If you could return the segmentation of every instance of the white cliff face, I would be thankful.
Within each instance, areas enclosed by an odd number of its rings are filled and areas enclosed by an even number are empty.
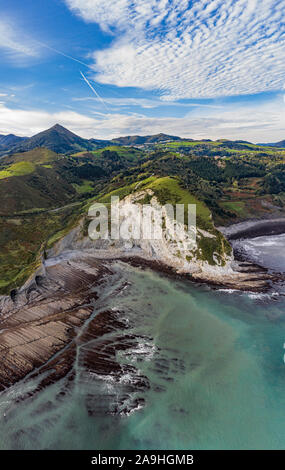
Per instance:
[[[118,239],[113,239],[109,236],[105,239],[92,240],[91,238],[82,235],[82,225],[71,231],[67,236],[57,243],[49,253],[49,256],[56,256],[63,252],[82,250],[101,258],[112,258],[136,256],[149,260],[156,260],[174,268],[178,273],[188,273],[196,277],[213,277],[218,278],[233,272],[232,267],[233,257],[224,253],[213,252],[212,257],[215,264],[210,265],[203,255],[202,248],[199,243],[203,239],[216,240],[216,235],[191,225],[189,230],[182,222],[173,224],[173,220],[166,209],[159,202],[151,189],[146,189],[129,195],[118,203],[120,217],[119,222],[120,233]],[[143,219],[145,205],[142,204],[146,197],[148,198],[148,208],[150,216],[149,223],[140,225],[138,230],[138,217]],[[162,225],[160,230],[155,223],[162,216]],[[121,237],[122,233],[127,234],[129,228],[129,236]],[[136,210],[130,210],[130,205],[135,206]],[[152,237],[148,236],[151,231]],[[175,229],[175,237],[173,232]]]

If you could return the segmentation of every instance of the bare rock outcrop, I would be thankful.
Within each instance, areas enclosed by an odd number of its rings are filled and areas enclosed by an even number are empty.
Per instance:
[[[93,313],[93,304],[97,297],[94,288],[102,279],[104,275],[108,270],[101,262],[93,258],[85,259],[56,261],[46,266],[44,276],[38,276],[23,289],[13,297],[2,297],[1,301],[0,328],[0,389],[7,387],[24,377],[30,372],[44,364],[58,352],[73,341],[76,336],[77,329]]]

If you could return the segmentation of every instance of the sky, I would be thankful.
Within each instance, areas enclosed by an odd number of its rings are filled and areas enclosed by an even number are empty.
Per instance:
[[[164,133],[197,139],[240,139],[255,142],[273,142],[285,139],[285,51],[284,0],[38,0],[0,0],[0,134],[12,133],[22,136],[31,136],[58,123],[85,138],[112,138],[124,135]]]

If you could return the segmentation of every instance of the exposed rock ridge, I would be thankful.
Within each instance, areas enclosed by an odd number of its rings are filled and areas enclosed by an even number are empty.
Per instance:
[[[54,355],[61,350],[75,338],[77,329],[93,312],[93,304],[97,297],[94,288],[100,281],[107,270],[97,259],[79,259],[71,262],[66,260],[47,266],[45,276],[35,278],[28,286],[16,295],[13,300],[9,297],[2,297],[0,307],[0,390],[9,386],[24,377],[36,368],[41,366]]]

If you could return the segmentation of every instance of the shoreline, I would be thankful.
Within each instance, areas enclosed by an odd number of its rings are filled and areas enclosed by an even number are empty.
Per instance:
[[[102,284],[112,282],[113,271],[112,264],[119,261],[141,269],[149,269],[171,279],[188,281],[194,286],[205,285],[212,289],[229,289],[252,292],[252,285],[247,288],[239,289],[239,285],[216,282],[204,279],[194,278],[188,274],[176,272],[174,268],[166,265],[156,260],[148,260],[135,256],[131,257],[111,258],[107,260],[99,260],[87,255],[78,260],[73,258],[70,265],[68,260],[63,262],[68,270],[76,265],[80,266],[78,277],[81,281],[79,290],[70,297],[71,292],[68,279],[64,290],[54,291],[45,288],[50,285],[51,271],[59,272],[66,280],[67,272],[62,273],[62,262],[50,266],[47,270],[47,276],[39,290],[43,287],[44,295],[39,297],[23,306],[18,301],[17,310],[6,318],[0,321],[0,338],[2,346],[0,350],[1,363],[0,372],[0,392],[8,389],[17,382],[37,378],[39,381],[35,389],[21,397],[21,401],[36,394],[45,388],[61,379],[65,379],[63,394],[68,393],[68,388],[75,378],[74,362],[76,357],[76,347],[96,338],[96,348],[86,356],[86,368],[103,380],[106,375],[112,375],[115,381],[120,382],[120,378],[127,372],[131,374],[134,380],[132,391],[138,386],[138,390],[147,389],[149,385],[146,377],[140,375],[139,371],[131,365],[125,365],[123,369],[116,360],[115,350],[131,348],[139,338],[129,335],[127,326],[122,323],[119,312],[101,309],[94,315],[97,299],[100,303],[100,293],[96,289]],[[117,345],[109,344],[105,334],[123,326],[127,334],[116,337]],[[30,318],[19,324],[16,318],[23,309],[24,313],[39,312],[41,309],[41,318]],[[261,282],[260,275],[264,275],[268,281],[268,276],[264,269],[259,266],[250,264],[255,271],[253,275]],[[83,273],[81,267],[87,263],[91,267],[96,267],[96,277],[86,270],[87,276],[82,279]],[[15,340],[14,333],[21,336],[21,330],[27,339],[25,344],[12,344]],[[128,406],[124,405],[118,413],[128,413],[137,407],[137,401]],[[267,292],[263,283],[263,287],[254,292]],[[47,327],[51,340],[47,344]],[[38,339],[33,338],[37,327]],[[25,356],[29,359],[26,363],[22,361]],[[90,404],[89,414],[92,414],[92,405]],[[57,324],[63,325],[62,329],[57,328]],[[31,336],[33,345],[31,350]],[[55,311],[49,312],[54,307]]]
[[[285,233],[285,217],[280,218],[264,219],[251,219],[247,220],[227,226],[223,226],[217,227],[229,241],[234,240],[246,238],[254,238],[262,236],[270,236],[279,235]]]
[[[149,269],[173,279],[189,281],[194,285],[206,285],[213,289],[230,289],[247,292],[264,293],[271,289],[274,282],[285,281],[285,274],[269,273],[268,269],[241,258],[235,253],[235,270],[227,276],[215,278],[211,275],[203,277],[183,272],[177,272],[175,268],[157,260],[139,256],[139,253],[128,253],[115,256],[104,257],[103,252],[101,258],[92,252],[74,250],[73,256],[69,256],[67,251],[57,257],[47,260],[43,275],[35,277],[32,283],[18,292],[15,299],[6,298],[6,303],[2,303],[2,310],[0,318],[0,356],[2,360],[0,368],[0,391],[28,377],[34,377],[48,374],[40,382],[35,392],[65,376],[72,380],[74,358],[79,330],[91,320],[89,331],[99,339],[110,326],[116,328],[117,317],[110,316],[111,312],[105,312],[95,320],[92,316],[98,295],[95,291],[98,286],[113,274],[111,264],[118,261],[143,269]],[[246,221],[227,228],[230,233],[229,240],[241,238],[241,234],[251,234],[252,239],[257,233],[263,235],[281,230],[285,233],[285,219],[276,219],[263,221]],[[104,376],[104,358],[100,358],[100,351],[95,351],[95,356],[89,364],[99,365]],[[121,374],[113,357],[114,374]],[[19,337],[24,339],[19,345]]]
[[[186,281],[190,282],[194,285],[206,285],[212,289],[231,289],[242,292],[248,292],[265,293],[272,288],[272,283],[282,280],[285,281],[285,275],[278,273],[273,274],[269,273],[267,269],[259,265],[240,259],[239,261],[240,271],[236,273],[239,277],[225,279],[222,281],[195,276],[187,273],[179,273],[173,268],[157,260],[150,260],[136,256],[127,258],[125,257],[112,259],[112,261],[120,261],[142,269],[149,269],[173,279]]]

